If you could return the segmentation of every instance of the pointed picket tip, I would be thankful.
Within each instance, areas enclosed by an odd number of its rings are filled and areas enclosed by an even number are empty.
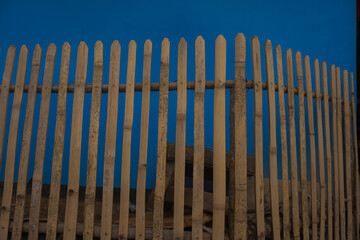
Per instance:
[[[145,41],[144,48],[147,52],[148,51],[152,49],[152,41],[149,39],[148,39]]]
[[[42,50],[40,45],[38,44],[37,43],[34,49],[36,51]]]
[[[290,48],[289,47],[286,51],[287,56],[288,54],[291,55],[292,55],[292,49]]]
[[[252,41],[259,41],[257,34],[256,36],[255,34],[251,40]]]
[[[306,55],[304,58],[304,60],[310,60],[309,55]]]
[[[272,45],[271,40],[266,40],[265,43],[265,47],[272,47]]]
[[[326,72],[327,68],[327,65],[325,61],[324,61],[321,63],[322,67],[322,69],[323,67]]]
[[[179,42],[178,47],[183,46],[187,46],[187,43],[185,39],[183,38],[185,37],[182,37]]]
[[[24,51],[28,52],[28,49],[26,45],[24,45],[26,44],[22,45],[20,52]]]
[[[282,54],[282,49],[280,45],[279,44],[276,48],[276,52],[280,54]]]
[[[82,48],[87,49],[88,49],[88,48],[85,42],[83,41],[81,41],[78,47],[78,50]]]
[[[47,55],[55,56],[56,52],[56,45],[54,43],[50,43],[47,50]]]
[[[33,55],[32,65],[34,65],[35,66],[40,64],[41,57],[42,51],[42,50],[39,44],[38,43],[35,47]]]
[[[166,44],[169,45],[170,43],[168,38],[164,38],[162,42],[162,44]]]
[[[103,44],[100,40],[96,41],[95,46],[95,47],[99,47],[103,48]]]
[[[236,37],[236,39],[245,40],[245,37],[243,33],[238,33]]]
[[[10,45],[8,49],[8,53],[11,52],[16,51],[16,49],[15,45]]]
[[[71,48],[70,44],[68,42],[64,42],[63,47],[62,45],[63,50],[70,50]]]
[[[348,74],[348,70],[344,70],[343,73],[343,74],[347,75]]]
[[[118,40],[114,40],[111,46],[111,50],[119,49],[120,51],[121,47],[121,46]]]
[[[137,46],[136,42],[133,40],[131,40],[129,44],[129,48],[132,48]]]
[[[316,59],[314,60],[314,64],[319,65],[319,61],[320,60]]]
[[[295,57],[301,59],[301,52],[299,51],[297,51],[295,55]]]
[[[226,42],[226,40],[222,34],[218,35],[218,37],[216,38],[216,42],[224,42],[222,41]]]
[[[196,41],[194,42],[198,43],[196,42],[200,43],[204,42],[204,40],[202,36],[200,35],[196,38]]]

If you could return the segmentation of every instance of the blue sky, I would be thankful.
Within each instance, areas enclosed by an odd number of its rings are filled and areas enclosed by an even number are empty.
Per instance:
[[[284,53],[288,48],[310,56],[312,71],[315,58],[337,66],[350,72],[355,72],[356,8],[356,1],[327,1],[323,0],[285,1],[276,0],[272,1],[142,1],[50,1],[0,0],[0,75],[4,69],[7,48],[11,45],[16,45],[18,54],[22,44],[26,44],[29,49],[26,83],[30,81],[31,60],[34,47],[38,42],[43,50],[39,80],[42,84],[46,49],[50,43],[55,43],[57,47],[53,84],[58,84],[62,43],[69,42],[72,48],[70,62],[69,83],[74,83],[76,60],[76,51],[80,41],[85,41],[89,49],[88,70],[86,84],[92,80],[94,43],[100,39],[104,45],[104,67],[103,82],[107,84],[111,42],[117,39],[121,45],[120,83],[126,83],[126,73],[128,45],[131,39],[137,42],[137,54],[135,82],[142,82],[143,48],[146,39],[151,39],[153,47],[151,81],[159,82],[161,40],[166,37],[170,39],[170,81],[176,81],[177,46],[180,38],[184,37],[188,44],[188,81],[194,81],[195,77],[194,51],[196,37],[201,34],[205,40],[206,52],[206,79],[214,80],[214,72],[215,38],[222,33],[227,41],[227,79],[234,79],[234,40],[237,33],[243,32],[247,40],[246,77],[252,80],[251,53],[250,39],[255,35],[259,36],[262,56],[263,81],[266,81],[263,45],[266,39],[271,39],[274,49],[280,43]],[[147,186],[149,189],[155,184],[156,162],[158,93],[151,93]],[[136,187],[139,145],[141,108],[141,93],[136,93],[135,98],[131,161],[131,186]],[[44,182],[49,184],[54,140],[57,96],[53,93],[51,101],[44,173]],[[85,95],[80,184],[86,185],[87,142],[88,136],[91,94]],[[107,95],[103,93],[101,105],[98,166],[97,184],[102,186],[104,149],[106,122]],[[125,95],[121,92],[119,99],[118,132],[115,171],[115,186],[120,186],[122,135]],[[212,148],[213,116],[213,90],[208,90],[205,97],[205,146]],[[68,93],[67,108],[67,129],[66,127],[62,182],[67,183],[72,106],[73,95]],[[169,94],[169,122],[168,141],[175,142],[176,112],[176,91]],[[36,146],[36,138],[41,96],[37,96],[28,177],[32,177]],[[187,104],[187,132],[186,143],[193,146],[193,92],[189,90]],[[253,93],[248,91],[248,153],[253,155]],[[268,140],[267,97],[264,91],[264,174],[268,177]],[[23,100],[17,149],[16,168],[18,170],[26,103],[26,93]],[[280,133],[278,128],[278,166],[281,167]],[[11,113],[12,93],[9,102],[7,122],[8,128]],[[15,80],[18,56],[16,57],[12,84]],[[227,148],[229,148],[229,129],[227,123]],[[0,177],[4,177],[4,166],[0,173]],[[5,163],[6,149],[5,144],[3,158]]]

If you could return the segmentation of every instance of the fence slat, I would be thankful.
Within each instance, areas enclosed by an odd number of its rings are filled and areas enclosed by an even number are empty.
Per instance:
[[[351,152],[351,130],[350,125],[351,127],[350,109],[349,94],[348,75],[348,71],[344,69],[343,74],[343,83],[344,115],[344,135],[345,145],[344,143],[345,149],[345,162],[346,184],[346,191],[347,213],[347,239],[352,240],[353,236],[353,232],[352,205],[352,187],[351,183],[352,177],[352,168],[351,163],[352,159]]]
[[[305,73],[307,100],[308,123],[310,148],[310,155],[311,177],[311,205],[312,227],[312,239],[315,240],[317,239],[317,231],[318,233],[317,226],[318,221],[317,214],[317,209],[316,186],[317,182],[316,175],[316,165],[315,132],[314,123],[313,108],[312,87],[311,77],[310,60],[307,54],[304,59]]]
[[[169,51],[170,43],[166,37],[162,42],[161,53],[160,79],[159,100],[158,134],[157,159],[156,181],[154,199],[153,222],[153,240],[159,240],[163,238],[163,210],[164,206],[165,184],[166,160],[167,131],[168,109],[168,100],[169,78]]]
[[[83,116],[84,96],[87,70],[88,56],[88,48],[84,42],[81,42],[78,48],[78,53],[76,70],[75,85],[71,131],[70,147],[69,166],[69,173],[67,194],[65,216],[64,232],[63,239],[75,239],[76,233],[76,228],[78,209],[79,181],[81,151],[82,129]]]
[[[293,235],[294,239],[299,240],[300,238],[300,229],[299,224],[300,226],[299,211],[299,200],[298,179],[297,160],[296,137],[295,111],[294,98],[294,88],[293,69],[292,50],[288,49],[286,52],[287,74],[288,88],[288,104],[289,126],[289,139],[290,149],[291,171],[291,196],[292,204],[292,221]]]
[[[356,239],[360,238],[359,232],[360,222],[360,200],[359,179],[359,165],[358,150],[357,131],[356,116],[355,103],[354,88],[354,84],[353,73],[350,73],[351,89],[351,106],[352,118],[353,132],[354,146],[355,160],[354,158],[355,164],[355,203],[356,205],[355,210],[356,208],[355,215],[356,216],[355,221]]]
[[[214,101],[214,127],[213,148],[214,146],[213,158],[217,160],[213,162],[213,239],[224,239],[225,229],[225,214],[226,188],[224,187],[226,184],[226,158],[225,113],[225,91],[226,69],[226,39],[221,35],[219,35],[216,40],[215,45],[215,78]]]
[[[256,168],[255,175],[255,184],[256,212],[257,234],[257,239],[265,239],[265,230],[264,207],[264,192],[263,169],[263,146],[262,107],[262,91],[261,84],[262,86],[261,72],[260,47],[259,40],[256,35],[251,41],[252,49],[252,62],[253,70],[254,92],[254,142],[255,164]]]
[[[337,240],[339,239],[339,202],[339,180],[338,157],[338,146],[337,139],[338,135],[337,130],[337,98],[336,81],[336,77],[335,66],[331,64],[330,69],[331,94],[331,98],[332,126],[332,132],[333,162],[333,167],[334,171],[333,175],[334,181],[334,233],[334,239]]]
[[[290,216],[289,193],[288,160],[287,140],[286,119],[285,101],[284,90],[283,70],[282,55],[282,50],[280,44],[276,49],[277,68],[278,84],[279,109],[279,116],[280,114],[279,120],[280,124],[281,144],[282,171],[282,177],[283,209],[283,240],[290,240],[290,233],[291,229]]]
[[[333,240],[333,206],[332,202],[333,196],[333,186],[332,181],[333,177],[332,170],[333,170],[332,163],[331,146],[330,127],[329,104],[328,86],[327,67],[326,62],[322,62],[322,70],[323,92],[323,98],[324,114],[325,136],[326,158],[326,172],[327,184],[326,182],[327,190],[327,202],[328,200],[327,209],[327,240]]]
[[[234,225],[234,239],[247,239],[247,112],[247,96],[245,72],[246,46],[246,40],[243,34],[241,33],[237,35],[235,42],[235,115],[235,157],[234,161],[235,167],[235,202]]]
[[[37,44],[34,51],[32,62],[32,67],[30,81],[30,86],[28,94],[26,110],[22,144],[20,158],[20,162],[18,176],[18,180],[16,196],[16,203],[14,215],[14,220],[12,232],[12,239],[21,239],[22,227],[25,204],[27,177],[30,149],[34,113],[36,97],[37,93],[36,92],[38,82],[42,50],[39,44]]]
[[[300,51],[295,54],[296,63],[296,67],[298,87],[298,92],[299,124],[300,146],[300,175],[302,211],[303,239],[305,240],[309,239],[309,218],[308,214],[307,185],[307,180],[306,145],[305,111],[304,100],[303,75],[302,60]]]
[[[9,47],[7,54],[4,72],[3,74],[3,78],[1,86],[0,103],[0,108],[2,113],[0,116],[0,170],[2,166],[2,160],[4,144],[5,136],[5,132],[7,113],[8,102],[9,94],[9,90],[11,82],[16,51],[15,45],[14,47],[13,45]]]
[[[93,239],[94,213],[95,208],[96,178],[97,169],[98,149],[99,123],[100,115],[101,93],[101,88],[103,72],[103,44],[99,41],[95,42],[94,57],[94,69],[92,85],[92,96],[91,105],[90,120],[89,135],[88,150],[87,173],[86,191],[85,195],[84,204],[84,231],[83,238],[91,240]]]
[[[60,194],[61,176],[63,155],[65,135],[66,119],[66,109],[67,87],[69,71],[70,54],[71,48],[68,42],[63,44],[62,52],[60,72],[58,100],[57,105],[57,113],[55,129],[54,147],[53,154],[50,191],[47,222],[46,237],[48,239],[55,240],[56,238],[59,203]]]
[[[187,82],[187,44],[184,38],[181,39],[178,45],[178,62],[177,85],[178,89],[177,94],[177,102],[176,125],[176,137],[175,160],[174,190],[174,239],[183,239],[184,223],[184,198],[185,176],[185,149],[186,145],[185,141],[186,131],[186,108],[187,92],[186,88]]]
[[[280,239],[280,228],[279,205],[278,180],[277,163],[277,156],[276,133],[276,116],[275,89],[274,74],[273,53],[271,41],[267,40],[265,43],[265,52],[266,74],[268,86],[268,103],[269,125],[269,158],[270,180],[270,188],[271,208],[273,239]]]
[[[21,48],[20,53],[17,71],[16,80],[16,89],[14,95],[9,131],[8,144],[6,160],[3,195],[2,198],[0,216],[0,235],[5,239],[7,239],[9,223],[11,207],[13,186],[16,151],[17,141],[19,122],[21,107],[23,96],[23,90],[26,73],[27,60],[28,54],[28,49],[24,44]]]
[[[195,59],[196,81],[195,89],[194,110],[194,150],[193,181],[193,200],[192,223],[192,239],[203,239],[203,225],[202,221],[203,217],[204,188],[204,155],[205,151],[204,147],[204,105],[205,83],[206,80],[205,75],[205,44],[204,39],[200,36],[198,36],[195,43]]]
[[[114,173],[115,160],[116,146],[117,124],[118,108],[118,91],[119,85],[120,63],[121,47],[118,41],[113,41],[111,48],[110,58],[109,81],[109,89],[107,111],[106,130],[105,143],[104,164],[103,187],[102,201],[101,234],[101,239],[110,239],[111,237],[112,214],[113,204],[113,195]]]
[[[39,120],[39,124],[37,138],[34,171],[32,181],[32,186],[30,207],[29,234],[29,239],[38,239],[38,233],[39,219],[41,204],[42,181],[43,173],[43,169],[45,154],[47,134],[48,122],[50,105],[51,95],[51,87],[53,79],[54,66],[56,50],[56,46],[54,44],[50,44],[48,48],[46,56],[44,73],[43,86],[41,100]]]
[[[321,96],[321,92],[320,75],[319,62],[317,58],[314,62],[315,83],[316,97],[316,106],[317,128],[318,152],[319,169],[320,187],[320,239],[325,240],[325,234],[326,212],[325,214],[326,208],[325,202],[326,196],[325,176],[324,155],[324,150],[323,127],[322,113]],[[316,211],[318,206],[315,205]],[[315,190],[316,188],[316,180],[315,182]]]
[[[150,95],[151,71],[152,44],[151,40],[146,40],[144,47],[144,54],[143,77],[143,83],[141,115],[141,125],[139,153],[139,158],[138,179],[137,183],[136,204],[136,239],[145,239],[145,203],[146,197],[145,193],[146,187],[146,174],[147,166],[148,144],[149,117]]]
[[[119,226],[119,239],[128,239],[129,198],[130,190],[130,177],[131,145],[131,141],[133,118],[134,92],[135,75],[136,53],[136,43],[132,40],[129,45],[129,49],[128,60],[126,90],[125,109],[123,137],[122,159],[121,178],[121,190],[120,203]]]
[[[344,156],[343,147],[343,124],[342,115],[343,113],[341,101],[342,100],[341,95],[341,85],[340,68],[338,67],[336,68],[337,98],[337,127],[338,153],[338,158],[339,180],[339,192],[340,198],[339,196],[340,224],[340,233],[341,239],[346,239],[346,227],[345,208],[345,204],[344,187],[345,189],[344,180],[344,169],[343,164],[344,166],[343,154]]]

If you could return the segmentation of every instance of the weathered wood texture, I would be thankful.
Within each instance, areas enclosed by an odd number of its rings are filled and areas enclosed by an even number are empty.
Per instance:
[[[118,105],[118,92],[120,68],[120,59],[121,49],[120,45],[118,41],[114,41],[111,47],[110,60],[109,79],[109,83],[110,89],[108,96],[107,114],[106,131],[105,142],[104,165],[103,185],[102,204],[101,233],[101,238],[106,239],[110,239],[111,233],[113,200],[114,169],[115,164],[116,142],[117,127]]]
[[[194,148],[193,181],[194,181],[193,186],[193,200],[192,223],[192,239],[202,239],[203,237],[202,221],[203,215],[204,189],[204,159],[205,155],[204,136],[204,107],[205,81],[205,43],[203,38],[200,35],[196,40],[195,45],[196,83],[195,89],[194,110]]]
[[[261,44],[256,36],[251,40],[251,55],[253,80],[246,79],[245,71],[246,53],[246,39],[242,33],[235,37],[235,80],[226,80],[226,39],[221,35],[215,40],[215,80],[205,80],[205,41],[200,35],[195,42],[195,54],[188,54],[186,41],[182,38],[178,44],[177,63],[177,80],[169,82],[170,42],[165,38],[161,44],[160,81],[151,81],[152,59],[152,42],[148,39],[144,45],[142,82],[135,83],[136,43],[132,40],[129,45],[126,83],[120,84],[120,43],[114,40],[110,51],[109,82],[103,84],[103,44],[99,41],[95,43],[92,81],[86,84],[88,49],[84,41],[78,46],[75,81],[68,85],[70,62],[70,45],[66,42],[62,48],[59,85],[52,85],[53,74],[58,66],[55,62],[56,45],[50,44],[47,51],[42,84],[38,84],[42,51],[38,44],[34,50],[29,84],[25,84],[28,49],[24,46],[20,50],[16,81],[11,85],[15,56],[15,46],[8,49],[0,92],[0,159],[5,156],[0,217],[0,234],[2,238],[22,239],[25,231],[30,239],[37,239],[45,233],[47,239],[77,239],[81,234],[84,239],[102,238],[135,239],[244,239],[251,238],[264,239],[271,236],[275,239],[358,239],[360,215],[359,167],[355,116],[354,81],[350,72],[351,90],[347,69],[341,77],[340,68],[330,65],[330,78],[331,96],[328,87],[328,75],[326,63],[315,60],[313,82],[309,57],[302,58],[300,52],[295,53],[295,68],[291,49],[286,50],[286,79],[284,75],[282,48],[277,46],[275,57],[271,42],[267,40],[264,46],[265,69],[261,69]],[[137,190],[130,193],[130,170],[134,111],[135,110],[134,91],[142,91]],[[151,113],[158,116],[156,183],[154,190],[148,195],[146,189],[149,126]],[[102,191],[97,190],[98,150],[100,131],[101,97],[108,97],[106,117],[103,181]],[[89,121],[89,130],[87,156],[87,169],[80,168],[82,144],[83,110],[85,93],[91,93],[91,107]],[[42,191],[48,127],[55,123],[53,155],[51,162],[51,184]],[[167,142],[168,124],[168,91],[177,91],[176,143]],[[254,96],[254,144],[254,156],[248,156],[247,114],[247,92],[250,88]],[[207,105],[205,94],[207,89],[213,90],[213,149],[205,148]],[[122,148],[120,153],[116,146],[119,92],[126,93]],[[66,111],[72,107],[67,104],[67,93],[74,93],[69,156],[63,156],[65,144]],[[34,166],[30,166],[33,122],[36,112],[36,99],[39,92],[41,97]],[[187,120],[187,101],[194,101],[194,130],[193,134],[194,146],[186,146]],[[121,156],[121,189],[114,189],[116,153]],[[61,185],[63,157],[69,158],[68,184],[64,189]],[[50,102],[52,93],[57,94],[56,122],[49,121]],[[152,112],[150,101],[151,91],[159,91],[159,112]],[[269,132],[268,147],[263,146],[263,121],[268,119]],[[195,59],[195,75],[188,78],[187,57]],[[269,156],[269,179],[264,179],[264,156]],[[230,152],[226,152],[227,123],[230,127]],[[18,128],[24,126],[20,151],[18,142]],[[86,186],[80,188],[79,183],[81,173],[86,174]],[[129,213],[130,201],[136,201],[136,213]],[[9,98],[12,103],[11,119],[7,119]],[[194,99],[187,99],[187,90],[195,90]],[[280,136],[277,136],[277,110],[279,114]],[[188,178],[192,178],[193,190],[187,187]],[[23,95],[27,97],[26,109],[22,105]],[[230,104],[230,121],[228,121],[226,108]],[[263,106],[262,94],[265,89],[267,98]],[[296,70],[297,88],[294,87],[294,69]],[[266,81],[262,81],[262,70],[266,70]],[[28,176],[28,170],[34,168],[33,176]],[[282,180],[278,180],[278,171],[281,171]],[[281,143],[281,151],[277,149],[277,143]],[[274,57],[277,65],[275,77]],[[300,165],[300,182],[297,174]],[[230,102],[227,91],[230,87]],[[4,145],[8,150],[3,154]],[[315,83],[315,93],[311,87]],[[209,193],[210,180],[212,189]]]
[[[88,56],[88,48],[84,42],[81,42],[78,48],[76,72],[75,84],[76,84],[74,95],[73,108],[70,145],[69,168],[68,188],[67,191],[66,205],[64,229],[64,239],[75,239],[76,235],[76,227],[78,211],[78,205],[80,165],[81,152],[82,130],[83,117],[84,97],[87,70]]]
[[[187,93],[186,89],[187,73],[187,43],[183,37],[178,44],[178,59],[177,76],[178,78],[177,82],[178,86],[177,97],[176,128],[176,137],[175,160],[175,166],[174,185],[175,189],[174,194],[174,233],[173,240],[182,239],[183,237],[184,225],[183,227],[184,219],[184,198],[185,176],[185,169],[186,127],[186,113]]]
[[[47,229],[46,234],[46,238],[54,240],[56,239],[57,227],[58,214],[60,194],[61,177],[63,154],[65,137],[66,117],[66,109],[67,89],[68,77],[69,73],[70,53],[71,49],[69,43],[64,43],[62,50],[59,85],[60,87],[58,96],[57,109],[57,114],[55,130],[54,149],[51,177],[51,183],[49,200]]]
[[[21,105],[23,97],[23,90],[25,79],[27,62],[28,54],[28,49],[24,44],[21,48],[20,53],[17,72],[16,79],[16,89],[14,95],[9,131],[8,144],[5,167],[4,188],[2,199],[0,217],[0,236],[2,236],[6,239],[7,238],[10,214],[11,208],[14,174],[17,139],[19,125]]]

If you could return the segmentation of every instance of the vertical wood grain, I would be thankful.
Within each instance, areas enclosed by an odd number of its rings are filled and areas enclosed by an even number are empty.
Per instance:
[[[187,44],[184,38],[181,39],[178,45],[178,61],[177,84],[177,102],[176,125],[176,135],[175,158],[174,192],[174,223],[173,240],[183,239],[184,223],[184,198],[185,176],[185,163],[186,131],[186,114],[187,92]]]
[[[99,125],[100,114],[101,94],[101,90],[103,70],[103,44],[99,41],[95,42],[94,57],[94,65],[92,87],[92,92],[91,94],[92,98],[91,102],[90,119],[89,135],[88,150],[87,173],[86,191],[85,195],[84,206],[84,228],[83,239],[87,239],[89,240],[93,239],[94,212],[95,210],[96,176],[98,155],[98,147]]]
[[[48,211],[48,217],[46,237],[47,239],[56,240],[59,203],[60,196],[61,176],[63,156],[65,135],[66,119],[66,110],[67,88],[69,71],[70,55],[71,48],[69,43],[64,43],[62,50],[61,65],[60,70],[59,89],[57,107],[57,113],[55,129],[54,147],[53,154],[50,191]]]
[[[255,174],[255,190],[256,212],[257,234],[257,239],[265,239],[265,231],[264,208],[264,192],[263,169],[263,129],[262,122],[263,118],[262,107],[262,87],[261,70],[260,49],[259,38],[255,35],[251,41],[252,53],[253,79],[254,83],[254,142],[255,164],[256,169]]]
[[[243,34],[241,33],[237,35],[235,42],[235,115],[235,155],[234,163],[235,165],[235,203],[234,210],[235,208],[234,219],[234,239],[240,239],[244,240],[247,239],[247,105],[247,94],[245,72],[246,48],[246,40]]]
[[[134,94],[135,75],[136,55],[136,43],[132,40],[129,44],[128,62],[127,71],[126,91],[125,106],[125,111],[123,133],[122,161],[121,176],[121,193],[120,197],[119,232],[118,239],[128,239],[128,229],[129,207],[130,181],[130,172],[131,150],[131,140],[132,132],[133,116]]]
[[[18,176],[18,180],[16,196],[16,201],[13,224],[12,233],[11,235],[12,239],[21,239],[23,219],[25,206],[26,187],[27,183],[27,177],[29,158],[34,114],[35,105],[36,97],[37,93],[36,93],[39,75],[41,58],[42,50],[39,44],[37,44],[34,51],[32,62],[32,67],[31,72],[29,89],[26,109],[22,143],[20,158],[20,162]]]
[[[300,230],[299,207],[299,195],[297,162],[296,133],[295,113],[294,96],[294,88],[293,69],[292,50],[288,49],[286,52],[287,72],[288,90],[288,104],[289,126],[289,138],[290,150],[291,172],[291,183],[292,217],[292,221],[293,235],[294,239],[299,240],[300,238]]]
[[[148,144],[149,117],[150,95],[151,71],[152,42],[150,40],[146,40],[144,47],[144,58],[143,71],[142,94],[141,121],[139,156],[138,179],[137,183],[136,204],[136,239],[145,239],[145,205],[146,175],[147,166]]]
[[[7,154],[6,155],[6,161],[3,193],[1,205],[0,218],[0,236],[4,237],[4,239],[7,239],[9,225],[12,196],[14,176],[15,161],[18,132],[19,123],[21,107],[23,96],[23,91],[26,73],[27,60],[28,54],[28,49],[24,44],[21,48],[20,53],[18,64],[15,89],[12,108],[9,131]]]
[[[205,83],[206,80],[205,75],[205,40],[200,36],[198,36],[195,43],[195,88],[194,111],[194,154],[193,177],[193,199],[192,222],[192,239],[198,240],[203,238],[203,225],[202,221],[203,217],[204,187],[204,155],[205,151],[204,146],[204,105]]]
[[[163,210],[164,206],[165,184],[166,162],[167,129],[168,115],[168,100],[169,78],[169,52],[170,42],[166,37],[162,42],[161,53],[160,78],[159,101],[158,131],[157,159],[156,182],[155,186],[153,218],[153,239],[158,240],[163,239]]]
[[[75,239],[76,235],[76,228],[78,209],[79,182],[81,150],[82,132],[84,97],[87,70],[88,56],[88,48],[84,42],[81,42],[78,48],[78,53],[76,70],[73,109],[71,129],[70,149],[69,164],[69,173],[67,194],[65,216],[64,230],[63,239]]]
[[[320,190],[320,239],[325,240],[325,236],[326,210],[325,200],[326,198],[325,172],[324,151],[324,142],[322,113],[321,94],[320,74],[319,63],[318,58],[314,62],[315,83],[316,99],[316,107],[317,127],[317,131],[318,153],[319,168]],[[316,184],[315,187],[316,189]],[[316,209],[317,211],[317,206]]]
[[[280,228],[279,205],[278,180],[277,163],[277,156],[276,133],[276,115],[275,108],[276,110],[275,93],[274,66],[273,61],[273,53],[271,41],[267,40],[265,43],[265,52],[266,74],[268,86],[268,103],[269,125],[269,158],[270,180],[270,187],[271,209],[273,237],[273,239],[280,239]]]
[[[45,65],[43,84],[41,96],[41,100],[39,122],[35,158],[35,163],[33,176],[32,181],[31,201],[30,206],[29,234],[29,239],[37,239],[38,237],[39,215],[40,217],[41,202],[42,182],[44,162],[46,146],[47,134],[48,123],[50,106],[51,94],[51,89],[53,78],[54,66],[56,50],[56,46],[54,44],[50,44],[48,48],[46,56]]]
[[[276,49],[277,68],[278,84],[279,109],[279,117],[281,140],[281,148],[282,170],[282,184],[283,206],[283,240],[290,240],[290,233],[291,229],[290,216],[289,191],[289,180],[288,172],[289,174],[288,165],[288,155],[287,134],[285,102],[284,87],[283,71],[282,54],[282,50],[280,44]]]
[[[112,43],[110,56],[109,79],[109,88],[107,108],[106,133],[105,138],[104,168],[103,183],[101,227],[101,239],[110,239],[111,237],[112,214],[113,204],[113,196],[114,174],[116,147],[117,124],[119,91],[120,58],[121,52],[121,46],[117,40]]]

